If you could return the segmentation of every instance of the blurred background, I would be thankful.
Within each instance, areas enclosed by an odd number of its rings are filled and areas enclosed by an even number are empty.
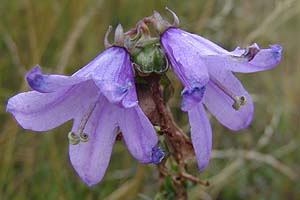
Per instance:
[[[85,185],[76,174],[69,161],[67,134],[73,122],[69,122],[51,131],[40,133],[24,130],[16,123],[12,116],[5,112],[5,101],[17,92],[30,90],[24,81],[24,74],[35,64],[40,63],[44,72],[71,74],[102,51],[104,34],[109,24],[115,26],[120,22],[126,30],[134,26],[138,20],[151,14],[153,10],[158,10],[165,16],[171,18],[163,7],[168,6],[177,13],[181,21],[181,27],[187,30],[204,36],[230,50],[238,46],[243,47],[257,41],[262,48],[275,43],[281,44],[284,49],[281,63],[273,70],[252,74],[237,74],[244,86],[252,95],[255,102],[255,113],[253,121],[248,129],[236,132],[226,129],[211,116],[214,138],[212,158],[209,166],[202,174],[197,173],[195,162],[191,164],[195,169],[191,169],[192,173],[211,182],[211,187],[206,188],[192,184],[188,186],[189,199],[296,199],[300,197],[300,184],[299,180],[300,164],[299,148],[300,142],[299,126],[300,120],[300,0],[254,0],[250,1],[228,0],[187,0],[153,0],[149,1],[127,0],[0,0],[0,180],[0,199],[153,199],[160,190],[158,183],[158,175],[155,165],[140,165],[133,159],[122,142],[116,142],[110,164],[103,181],[95,186],[90,188]],[[181,84],[173,78],[175,93],[169,104],[179,125],[188,133],[189,127],[186,114],[181,112],[179,107]]]

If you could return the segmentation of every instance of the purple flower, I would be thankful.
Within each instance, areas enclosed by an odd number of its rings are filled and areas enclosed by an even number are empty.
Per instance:
[[[91,186],[99,182],[103,177],[109,162],[114,142],[118,132],[118,127],[120,128],[125,142],[131,154],[138,160],[143,163],[158,163],[163,156],[162,150],[157,147],[158,138],[152,125],[139,106],[135,89],[134,78],[129,55],[123,47],[113,46],[104,51],[85,66],[71,76],[41,74],[40,66],[36,66],[27,73],[26,79],[31,88],[36,91],[31,91],[18,94],[9,99],[7,105],[7,111],[13,114],[15,118],[23,128],[38,131],[46,131],[52,129],[73,118],[74,121],[72,129],[68,136],[72,144],[69,145],[69,154],[71,162],[76,171],[85,183]]]
[[[171,63],[174,72],[184,86],[182,93],[182,100],[181,107],[183,111],[187,111],[191,127],[191,137],[198,163],[199,169],[202,170],[208,165],[212,144],[212,137],[211,128],[203,104],[204,104],[211,113],[225,126],[233,130],[238,130],[247,127],[252,120],[253,112],[253,103],[251,97],[231,71],[246,73],[260,71],[270,69],[280,62],[282,47],[279,45],[272,45],[267,49],[260,49],[256,43],[244,49],[237,47],[232,53],[226,50],[214,43],[198,35],[192,34],[177,28],[169,28],[161,34],[161,43]]]

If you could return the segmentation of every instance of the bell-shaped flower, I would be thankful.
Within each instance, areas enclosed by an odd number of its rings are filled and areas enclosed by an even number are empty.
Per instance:
[[[141,109],[138,104],[133,73],[128,52],[124,48],[117,46],[112,46],[103,52],[74,74],[70,76],[47,74],[42,73],[39,66],[36,66],[27,73],[26,78],[29,85],[34,91],[31,91],[18,94],[9,99],[7,105],[7,111],[13,114],[18,123],[24,128],[36,131],[46,131],[54,128],[73,118],[73,126],[71,131],[68,136],[70,141],[69,150],[69,154],[71,162],[74,168],[83,181],[90,186],[99,182],[103,177],[109,162],[113,146],[119,129],[130,152],[136,159],[143,163],[159,163],[163,156],[163,152],[157,145],[158,139],[155,131],[152,125]]]
[[[232,130],[238,130],[247,127],[252,120],[253,112],[253,103],[251,98],[240,82],[232,73],[232,71],[246,73],[260,71],[270,69],[280,62],[282,47],[279,45],[272,45],[266,49],[260,49],[256,43],[244,49],[237,47],[234,51],[230,52],[205,38],[174,27],[165,30],[161,35],[161,43],[166,54],[172,66],[174,72],[184,86],[182,93],[182,100],[181,107],[183,111],[187,111],[191,127],[191,137],[198,163],[199,169],[202,170],[208,165],[212,144],[212,137],[211,128],[203,104],[207,107],[207,108],[218,120],[222,124]]]

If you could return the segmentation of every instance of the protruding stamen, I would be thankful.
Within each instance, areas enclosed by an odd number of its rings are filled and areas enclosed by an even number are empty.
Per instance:
[[[78,136],[73,132],[72,131],[68,133],[68,139],[70,144],[74,145],[78,144],[80,140],[79,137],[80,136]]]
[[[90,117],[96,106],[98,102],[98,98],[96,98],[97,100],[92,104],[90,106],[87,111],[82,118],[78,128],[75,135],[75,132],[74,135],[79,138],[77,139],[80,140],[82,142],[87,142],[89,138],[87,134],[85,133],[83,133],[83,131]]]
[[[242,95],[243,96],[235,96],[234,103],[232,106],[235,110],[239,110],[240,108],[240,106],[245,105],[247,101],[247,100],[246,96]]]
[[[79,137],[81,142],[87,142],[89,138],[87,134],[83,133],[81,133]]]
[[[178,16],[174,13],[176,12],[174,12],[170,9],[167,7],[164,8],[171,13],[173,17],[173,22],[172,26],[178,27],[180,22],[179,23],[179,19]]]
[[[78,128],[77,133],[81,134],[82,132],[83,134],[83,131],[88,121],[88,120],[90,117],[97,104],[97,102],[96,102],[90,106],[88,110],[84,115],[82,119]]]
[[[108,28],[108,29],[105,34],[104,41],[105,48],[108,48],[112,46],[112,45],[109,41],[108,39],[109,35],[110,34],[112,30],[112,26],[110,25]]]
[[[245,95],[240,96],[236,95],[231,91],[228,89],[220,82],[216,79],[214,77],[210,76],[211,82],[212,82],[228,96],[234,101],[233,105],[232,106],[235,110],[239,110],[241,106],[245,105],[247,103],[247,99]]]

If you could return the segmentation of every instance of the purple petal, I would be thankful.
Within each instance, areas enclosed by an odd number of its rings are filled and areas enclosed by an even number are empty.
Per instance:
[[[117,132],[116,111],[112,104],[108,103],[103,97],[99,102],[92,114],[83,132],[88,135],[88,142],[81,142],[76,145],[69,145],[69,154],[71,162],[73,166],[77,173],[86,184],[90,186],[96,184],[101,181],[103,177],[108,166],[114,142],[116,138]],[[80,121],[77,120],[73,126],[73,131],[77,131],[76,130]]]
[[[109,48],[104,51],[89,63],[72,76],[79,77],[86,77],[92,75],[95,82],[100,89],[102,93],[109,101],[113,103],[118,104],[125,108],[132,107],[137,105],[137,99],[134,82],[134,78],[133,71],[131,66],[130,57],[128,53],[123,47],[114,46]]]
[[[199,55],[214,55],[228,52],[228,51],[211,41],[199,35],[190,33],[186,31],[182,30],[178,28],[169,28],[164,32],[162,37],[168,37],[169,40],[176,40],[181,43],[182,46],[186,46],[185,48],[190,51],[195,51]]]
[[[187,111],[191,109],[198,104],[202,99],[204,95],[205,90],[205,86],[195,87],[191,90],[186,90],[186,87],[181,93],[181,94],[183,98],[181,104],[181,108],[183,111]]]
[[[195,153],[196,156],[199,169],[201,171],[208,165],[210,157],[210,155],[212,147],[212,132],[210,124],[206,113],[204,108],[203,107],[202,102],[192,109],[188,111],[189,120],[191,128],[191,138]]]
[[[18,122],[24,129],[28,129],[36,131],[44,131],[49,130],[56,127],[65,122],[77,116],[86,110],[90,103],[90,102],[94,101],[97,94],[98,89],[92,81],[87,81],[80,84],[74,85],[74,86],[51,93],[41,93],[34,91],[26,92],[18,94],[12,97],[8,100],[7,107],[7,111],[14,115],[15,118]]]
[[[129,108],[135,106],[138,102],[136,94],[135,87],[133,82],[128,81],[127,85],[121,85],[117,83],[109,81],[99,80],[95,80],[94,78],[94,80],[97,85],[101,90],[102,94],[112,103],[115,104],[120,105],[124,108]]]
[[[238,47],[233,51],[226,54],[212,55],[208,56],[204,56],[203,59],[207,64],[209,66],[215,66],[236,72],[240,72],[244,73],[255,72],[269,69],[274,67],[280,62],[281,58],[282,47],[279,45],[270,45],[270,48],[266,49],[260,49],[255,43],[246,49],[242,49]]]
[[[156,162],[161,159],[156,157],[158,156],[153,156],[153,152],[155,155],[157,151],[153,151],[157,144],[158,138],[154,129],[151,123],[143,112],[139,106],[134,106],[136,107],[126,109],[120,108],[119,115],[119,125],[124,139],[128,149],[134,157],[138,160],[143,163]]]
[[[39,92],[45,93],[49,93],[57,91],[61,89],[66,88],[71,86],[82,82],[88,80],[87,78],[77,77],[71,77],[62,75],[48,74],[42,74],[41,70],[39,65],[37,65],[29,71],[26,75],[26,79],[28,83],[29,86],[33,89]]]
[[[200,58],[200,54],[197,50],[197,46],[190,42],[191,37],[188,35],[186,36],[188,33],[176,28],[171,28],[164,32],[161,38],[161,42],[164,49],[172,66],[174,72],[179,79],[185,87],[182,93],[183,99],[182,106],[182,110],[186,111],[190,109],[196,105],[201,101],[204,91],[204,87],[207,83],[209,79],[208,72],[204,62]]]
[[[152,150],[152,162],[155,164],[157,164],[161,162],[164,157],[164,150],[163,152],[162,148],[158,147],[153,147]]]
[[[218,66],[223,67],[230,71],[241,72],[245,73],[266,70],[272,68],[280,62],[281,58],[282,47],[278,44],[272,45],[267,49],[259,49],[258,44],[253,44],[246,49],[236,48],[234,51],[230,52],[205,38],[198,35],[187,32],[177,28],[169,28],[163,33],[162,38],[168,41],[176,40],[181,46],[183,51],[192,51],[196,53],[201,56],[202,62],[205,62],[206,66]],[[166,50],[166,51],[168,55],[168,50]]]
[[[238,130],[247,127],[250,123],[252,119],[253,115],[253,103],[251,97],[248,93],[243,87],[239,80],[229,71],[215,67],[210,67],[210,73],[213,77],[234,94],[239,96],[243,95],[246,96],[247,100],[246,104],[241,106],[239,110],[235,110],[232,106],[234,102],[233,100],[211,81],[207,84],[205,95],[203,99],[204,104],[206,105],[208,109],[222,124],[230,129],[234,130]]]

